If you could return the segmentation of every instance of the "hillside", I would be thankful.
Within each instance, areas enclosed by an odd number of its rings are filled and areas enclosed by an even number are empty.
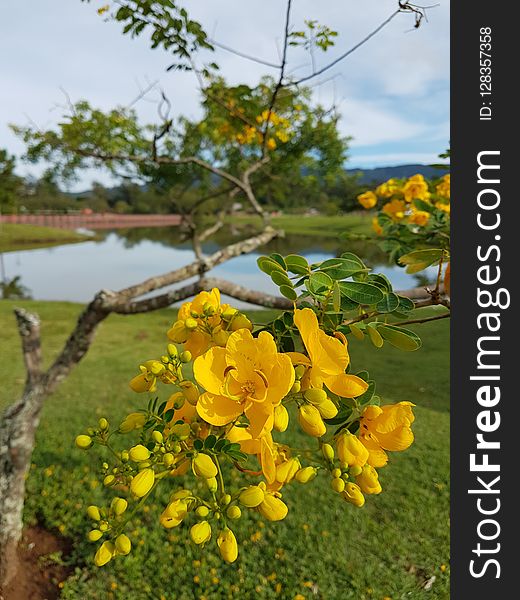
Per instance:
[[[428,165],[418,164],[411,164],[407,165],[402,165],[383,167],[368,169],[346,169],[347,173],[352,174],[360,174],[359,184],[378,184],[391,178],[400,178],[409,177],[416,174],[421,174],[428,178],[437,178],[447,173],[449,169],[438,169]]]

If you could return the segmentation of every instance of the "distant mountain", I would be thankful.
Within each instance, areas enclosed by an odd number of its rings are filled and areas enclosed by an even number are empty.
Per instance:
[[[359,182],[362,184],[379,184],[391,178],[402,178],[409,177],[416,174],[421,174],[427,178],[438,178],[449,172],[449,168],[444,169],[439,169],[423,164],[412,164],[408,165],[402,165],[385,167],[381,167],[369,169],[346,169],[347,173],[352,174],[360,174]]]

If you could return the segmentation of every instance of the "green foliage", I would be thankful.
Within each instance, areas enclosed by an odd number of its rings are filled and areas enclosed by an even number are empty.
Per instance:
[[[14,157],[9,155],[6,150],[0,148],[0,214],[7,214],[15,211],[18,195],[24,181],[14,173],[16,161]]]

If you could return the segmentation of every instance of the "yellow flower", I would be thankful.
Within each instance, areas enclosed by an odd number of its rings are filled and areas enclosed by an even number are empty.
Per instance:
[[[215,426],[226,425],[242,414],[246,415],[249,420],[249,432],[253,438],[258,438],[261,434],[272,430],[274,419],[274,409],[289,392],[294,382],[295,377],[291,359],[286,355],[278,352],[274,339],[268,332],[262,332],[255,339],[249,330],[241,329],[231,334],[225,348],[213,347],[194,361],[194,374],[196,381],[207,391],[199,397],[196,410],[202,419]]]
[[[152,488],[154,484],[155,480],[155,474],[152,468],[145,468],[138,473],[131,481],[130,488],[133,494],[138,497],[144,497]]]
[[[421,226],[426,225],[430,217],[430,213],[426,211],[418,210],[413,210],[411,214],[408,219],[409,223],[414,224]]]
[[[287,410],[283,404],[279,404],[281,405],[276,406],[274,410],[274,428],[276,431],[283,432],[287,429],[289,421],[289,415]]]
[[[160,518],[160,522],[162,526],[168,529],[178,526],[186,516],[188,512],[188,505],[184,498],[176,498],[166,506]]]
[[[195,544],[200,545],[204,544],[210,540],[211,536],[211,528],[210,524],[206,521],[202,521],[196,524],[191,527],[190,531],[190,535],[192,539]]]
[[[121,433],[128,433],[133,430],[142,428],[146,421],[146,415],[143,413],[139,413],[135,412],[137,413],[132,413],[126,416],[118,428]]]
[[[376,195],[385,198],[389,198],[394,195],[401,191],[400,185],[398,181],[392,178],[386,182],[378,186],[375,191]]]
[[[381,467],[387,464],[388,458],[385,450],[392,451],[401,451],[407,449],[412,443],[414,439],[413,433],[410,427],[414,420],[414,416],[412,410],[413,404],[409,402],[401,402],[396,404],[380,407],[372,405],[367,407],[363,413],[360,422],[360,440],[369,452],[368,464],[374,467]]]
[[[296,481],[303,484],[307,483],[311,481],[316,477],[317,473],[317,468],[310,466],[299,469],[295,476]]]
[[[344,499],[358,507],[362,507],[365,503],[365,499],[362,492],[360,488],[357,484],[351,483],[347,483],[344,490],[342,494]]]
[[[256,485],[252,485],[242,491],[239,497],[239,502],[243,505],[249,508],[254,508],[261,504],[264,500],[265,495],[263,489]]]
[[[436,186],[436,193],[440,196],[449,200],[450,198],[450,174],[447,174],[441,178],[441,182]]]
[[[131,542],[129,538],[124,534],[120,534],[115,541],[115,548],[119,554],[126,555],[130,553],[131,549]]]
[[[276,149],[277,145],[275,139],[273,138],[269,138],[267,142],[267,147],[269,150],[273,150]]]
[[[307,434],[316,437],[322,437],[326,432],[326,427],[319,411],[317,408],[310,404],[304,404],[299,408],[298,419],[300,425]]]
[[[394,220],[398,220],[403,218],[405,214],[406,209],[406,205],[405,201],[396,199],[395,198],[388,202],[382,207],[382,211],[389,216]]]
[[[96,553],[94,558],[94,562],[96,566],[100,567],[106,564],[115,556],[116,552],[116,548],[113,542],[109,541],[105,541],[99,548]]]
[[[368,459],[368,451],[359,439],[358,437],[348,432],[343,431],[338,437],[336,443],[339,458],[341,462],[346,464],[350,467],[355,466],[363,467]]]
[[[368,494],[377,494],[381,493],[382,489],[378,478],[378,474],[374,467],[373,468],[371,465],[365,464],[362,471],[356,478],[356,482],[359,486],[363,493]]]
[[[235,536],[231,530],[226,527],[219,535],[217,539],[217,544],[219,548],[220,553],[222,557],[225,561],[230,563],[234,562],[237,558],[238,554],[238,549],[237,542]]]
[[[372,219],[372,228],[376,234],[377,236],[382,235],[383,231],[383,229],[379,223],[378,217],[377,216]]]
[[[131,460],[135,462],[146,461],[150,456],[150,451],[146,447],[141,444],[139,444],[129,449],[129,456]]]
[[[290,482],[295,476],[301,467],[300,461],[296,458],[292,458],[279,464],[276,468],[276,479],[279,483],[286,484]]]
[[[193,472],[197,477],[201,477],[205,479],[209,479],[216,476],[218,472],[217,468],[215,464],[209,455],[203,453],[199,453],[195,458],[193,458],[192,464]]]
[[[371,191],[368,191],[361,194],[357,197],[359,203],[366,209],[370,209],[377,205],[377,197],[375,193]]]
[[[276,472],[275,457],[275,450],[271,434],[268,432],[262,434],[260,438],[253,438],[248,429],[241,427],[233,427],[226,437],[230,442],[239,443],[241,447],[241,451],[247,454],[257,455],[258,459],[261,464],[263,473],[268,483],[274,483]]]
[[[344,373],[350,361],[346,345],[338,339],[328,335],[320,329],[316,315],[312,309],[306,308],[294,310],[294,320],[309,356],[295,352],[287,353],[295,365],[301,364],[308,368],[302,380],[302,389],[320,388],[324,385],[332,392],[340,397],[351,398],[356,397],[364,393],[368,387],[367,383],[357,376]]]
[[[428,185],[422,175],[418,174],[409,178],[403,187],[404,200],[408,203],[415,199],[423,200],[428,201],[430,197],[430,194],[428,190]]]
[[[258,507],[260,514],[265,518],[271,521],[277,521],[282,520],[287,516],[288,508],[282,500],[280,499],[279,494],[267,492],[263,502]]]
[[[440,201],[435,203],[435,207],[447,213],[448,214],[450,214],[451,208],[451,207],[450,203],[440,202]]]
[[[156,382],[159,378],[164,384],[171,384],[176,381],[176,377],[167,369],[163,363],[157,360],[150,360],[140,365],[141,374],[133,378],[130,382],[130,386],[132,390],[139,393],[146,392],[154,392],[157,388]]]

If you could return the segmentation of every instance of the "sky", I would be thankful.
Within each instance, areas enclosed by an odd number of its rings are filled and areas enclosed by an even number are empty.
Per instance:
[[[165,72],[172,59],[163,49],[150,50],[147,37],[133,38],[121,35],[121,25],[98,15],[96,9],[106,4],[106,0],[92,0],[90,4],[75,0],[0,0],[0,146],[19,156],[23,155],[24,146],[9,129],[8,123],[25,125],[31,122],[42,128],[51,128],[64,112],[67,96],[74,102],[85,98],[94,106],[104,109],[130,105],[149,84],[157,82],[171,100],[175,115],[197,116],[199,95],[193,73]],[[339,127],[342,133],[352,137],[347,168],[366,168],[411,163],[435,163],[437,155],[448,147],[449,139],[449,0],[439,0],[439,5],[427,10],[428,21],[415,30],[412,15],[400,14],[377,35],[324,75],[313,81],[313,100],[327,106],[335,104],[341,116]],[[278,62],[286,4],[284,0],[183,0],[182,4],[216,41],[271,62]],[[397,0],[293,0],[292,30],[302,30],[304,19],[315,19],[338,32],[336,47],[316,57],[318,69],[363,39],[397,8]],[[214,57],[229,82],[253,84],[264,74],[274,74],[272,69],[218,49]],[[133,105],[143,122],[157,122],[156,89]],[[310,58],[303,50],[290,48],[289,66],[298,75],[310,73]],[[84,189],[94,180],[110,183],[109,178],[101,173],[86,171],[70,189]],[[18,172],[22,175],[41,173],[43,167],[18,162]]]

